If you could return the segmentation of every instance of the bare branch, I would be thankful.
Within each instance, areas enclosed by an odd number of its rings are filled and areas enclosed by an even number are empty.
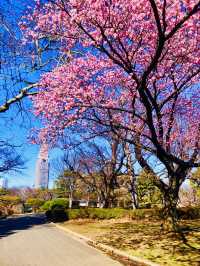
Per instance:
[[[31,89],[38,86],[37,82],[36,84],[33,84],[26,87],[20,90],[19,94],[18,94],[12,98],[11,98],[5,102],[5,103],[0,106],[0,113],[3,113],[7,111],[8,109],[9,111],[10,106],[14,104],[15,103],[19,102],[24,98],[28,96],[32,96],[38,93],[36,92],[30,92]]]

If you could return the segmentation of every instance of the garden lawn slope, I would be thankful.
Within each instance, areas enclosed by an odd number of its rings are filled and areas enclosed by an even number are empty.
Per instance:
[[[200,220],[185,220],[184,225],[188,240],[188,244],[194,247],[194,249],[182,243],[180,239],[176,236],[174,234],[161,232],[160,221],[156,219],[137,219],[133,220],[122,218],[123,219],[97,220],[86,219],[72,220],[64,223],[63,225],[67,228],[73,231],[81,234],[94,240],[126,252],[127,254],[147,259],[162,265],[173,266],[199,266],[200,258],[200,253],[197,249],[200,249]]]

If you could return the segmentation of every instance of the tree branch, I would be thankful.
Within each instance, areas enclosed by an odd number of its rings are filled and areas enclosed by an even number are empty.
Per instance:
[[[17,95],[12,98],[11,98],[4,103],[0,106],[0,113],[4,113],[5,112],[9,109],[11,105],[17,102],[19,102],[24,98],[28,96],[31,96],[37,94],[37,92],[30,92],[31,89],[38,86],[37,82],[36,84],[33,84],[26,87],[20,90],[20,91]]]

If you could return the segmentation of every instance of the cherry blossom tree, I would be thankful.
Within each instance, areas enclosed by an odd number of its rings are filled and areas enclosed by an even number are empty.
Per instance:
[[[135,155],[142,168],[155,175],[155,170],[146,158],[146,154],[151,154],[160,162],[168,178],[168,182],[164,182],[162,178],[154,179],[164,195],[166,213],[172,217],[173,224],[176,224],[176,210],[179,189],[191,169],[199,166],[200,131],[199,84],[200,63],[199,34],[200,0],[156,0],[140,1],[132,0],[128,1],[120,0],[54,0],[44,4],[37,1],[34,12],[25,18],[21,25],[27,40],[33,41],[51,36],[60,42],[60,50],[65,54],[73,55],[76,51],[81,51],[81,55],[77,54],[68,61],[42,77],[40,84],[40,93],[34,98],[35,114],[42,116],[46,126],[39,136],[51,139],[63,134],[65,128],[77,125],[89,127],[99,124],[105,128],[109,128],[112,132],[125,141],[135,146]]]

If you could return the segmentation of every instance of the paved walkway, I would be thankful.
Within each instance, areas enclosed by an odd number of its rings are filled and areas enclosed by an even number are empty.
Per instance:
[[[40,215],[29,215],[27,216],[23,216],[0,220],[0,266],[120,266],[121,264],[113,260],[99,251],[73,238],[65,232],[46,222],[44,216]]]

